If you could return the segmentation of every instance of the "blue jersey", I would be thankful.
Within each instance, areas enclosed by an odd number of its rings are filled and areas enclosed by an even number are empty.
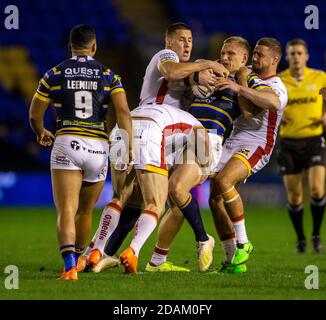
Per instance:
[[[110,96],[118,92],[124,91],[120,77],[112,71],[91,57],[85,56],[75,56],[48,71],[40,81],[39,86],[35,95],[39,99],[48,102],[52,101],[57,113],[57,125],[56,136],[70,134],[89,138],[102,139],[107,140],[106,121],[106,115],[110,100]]]
[[[205,99],[195,98],[188,111],[202,123],[205,128],[209,129],[210,132],[223,136],[226,130],[230,128],[234,121],[241,113],[238,102],[237,93],[229,89],[219,91],[215,91],[210,97]],[[253,89],[260,90],[265,88],[269,88],[256,74],[252,73],[247,78],[248,87]]]

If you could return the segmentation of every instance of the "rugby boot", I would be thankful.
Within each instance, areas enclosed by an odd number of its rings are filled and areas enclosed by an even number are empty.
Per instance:
[[[58,280],[67,280],[74,281],[78,280],[78,277],[77,268],[75,267],[73,268],[68,271],[63,271],[63,272]]]
[[[253,247],[250,241],[248,243],[242,244],[238,243],[237,246],[237,247],[231,262],[234,265],[239,265],[244,263],[248,261],[250,255],[253,250]]]
[[[80,255],[78,258],[77,263],[77,268],[76,266],[77,272],[81,272],[85,270],[87,263],[87,259],[84,255]]]
[[[135,256],[134,251],[131,247],[128,247],[126,250],[121,253],[120,258],[121,263],[124,265],[124,273],[130,273],[134,274],[137,273],[138,257]]]
[[[147,264],[145,268],[145,271],[150,272],[190,272],[190,269],[174,265],[172,262],[170,262],[167,261],[157,266],[153,266],[148,263]]]
[[[323,248],[320,237],[321,236],[315,235],[313,237],[312,235],[312,240],[313,248],[315,252],[315,253],[319,254],[323,254]]]
[[[198,262],[199,270],[200,272],[204,272],[208,270],[211,265],[213,261],[213,250],[215,245],[215,241],[213,237],[209,235],[208,236],[209,240],[202,242],[198,242],[197,246]]]
[[[114,256],[103,256],[101,260],[96,264],[93,267],[91,271],[95,273],[98,273],[107,269],[108,269],[119,266],[120,264],[120,259]]]

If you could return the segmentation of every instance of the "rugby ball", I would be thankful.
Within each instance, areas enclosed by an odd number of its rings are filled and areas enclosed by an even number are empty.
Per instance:
[[[209,88],[204,85],[196,83],[192,85],[192,91],[195,97],[197,97],[203,99],[208,98],[212,95],[214,91],[213,91]]]

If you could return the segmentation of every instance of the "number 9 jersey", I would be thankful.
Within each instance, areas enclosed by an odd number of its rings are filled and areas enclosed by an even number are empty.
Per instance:
[[[96,139],[108,140],[105,123],[106,121],[106,115],[110,100],[110,96],[118,92],[124,91],[120,77],[112,71],[94,59],[88,56],[75,56],[48,71],[40,81],[39,86],[35,95],[39,99],[46,102],[52,102],[57,112],[57,123],[56,136],[67,135],[71,135]]]

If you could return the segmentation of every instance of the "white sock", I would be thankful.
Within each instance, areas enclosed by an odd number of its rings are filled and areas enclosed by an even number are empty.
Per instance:
[[[97,233],[96,240],[95,240],[93,249],[99,249],[102,254],[103,254],[105,246],[107,242],[107,241],[117,226],[120,218],[120,214],[122,210],[119,206],[114,203],[109,203],[104,209],[102,214],[101,217],[99,227]]]
[[[157,224],[158,216],[154,213],[147,210],[145,210],[140,216],[136,224],[136,232],[134,236],[130,245],[130,247],[134,250],[135,254],[135,256],[138,256],[140,250],[145,242],[154,230]]]
[[[236,243],[235,238],[231,238],[231,239],[224,240],[222,241],[222,245],[226,258],[226,262],[230,264],[233,257],[234,253],[236,249]]]
[[[237,242],[241,244],[247,243],[248,241],[247,235],[246,232],[245,224],[245,220],[243,218],[243,220],[235,222],[233,222],[233,226],[235,231],[236,237]]]
[[[158,266],[166,262],[169,249],[167,249],[161,248],[156,245],[155,247],[150,261],[150,265],[154,266]]]
[[[97,230],[88,246],[87,247],[84,253],[82,254],[86,257],[88,257],[89,252],[93,249],[94,245],[94,243],[96,239],[98,232],[98,228]]]

